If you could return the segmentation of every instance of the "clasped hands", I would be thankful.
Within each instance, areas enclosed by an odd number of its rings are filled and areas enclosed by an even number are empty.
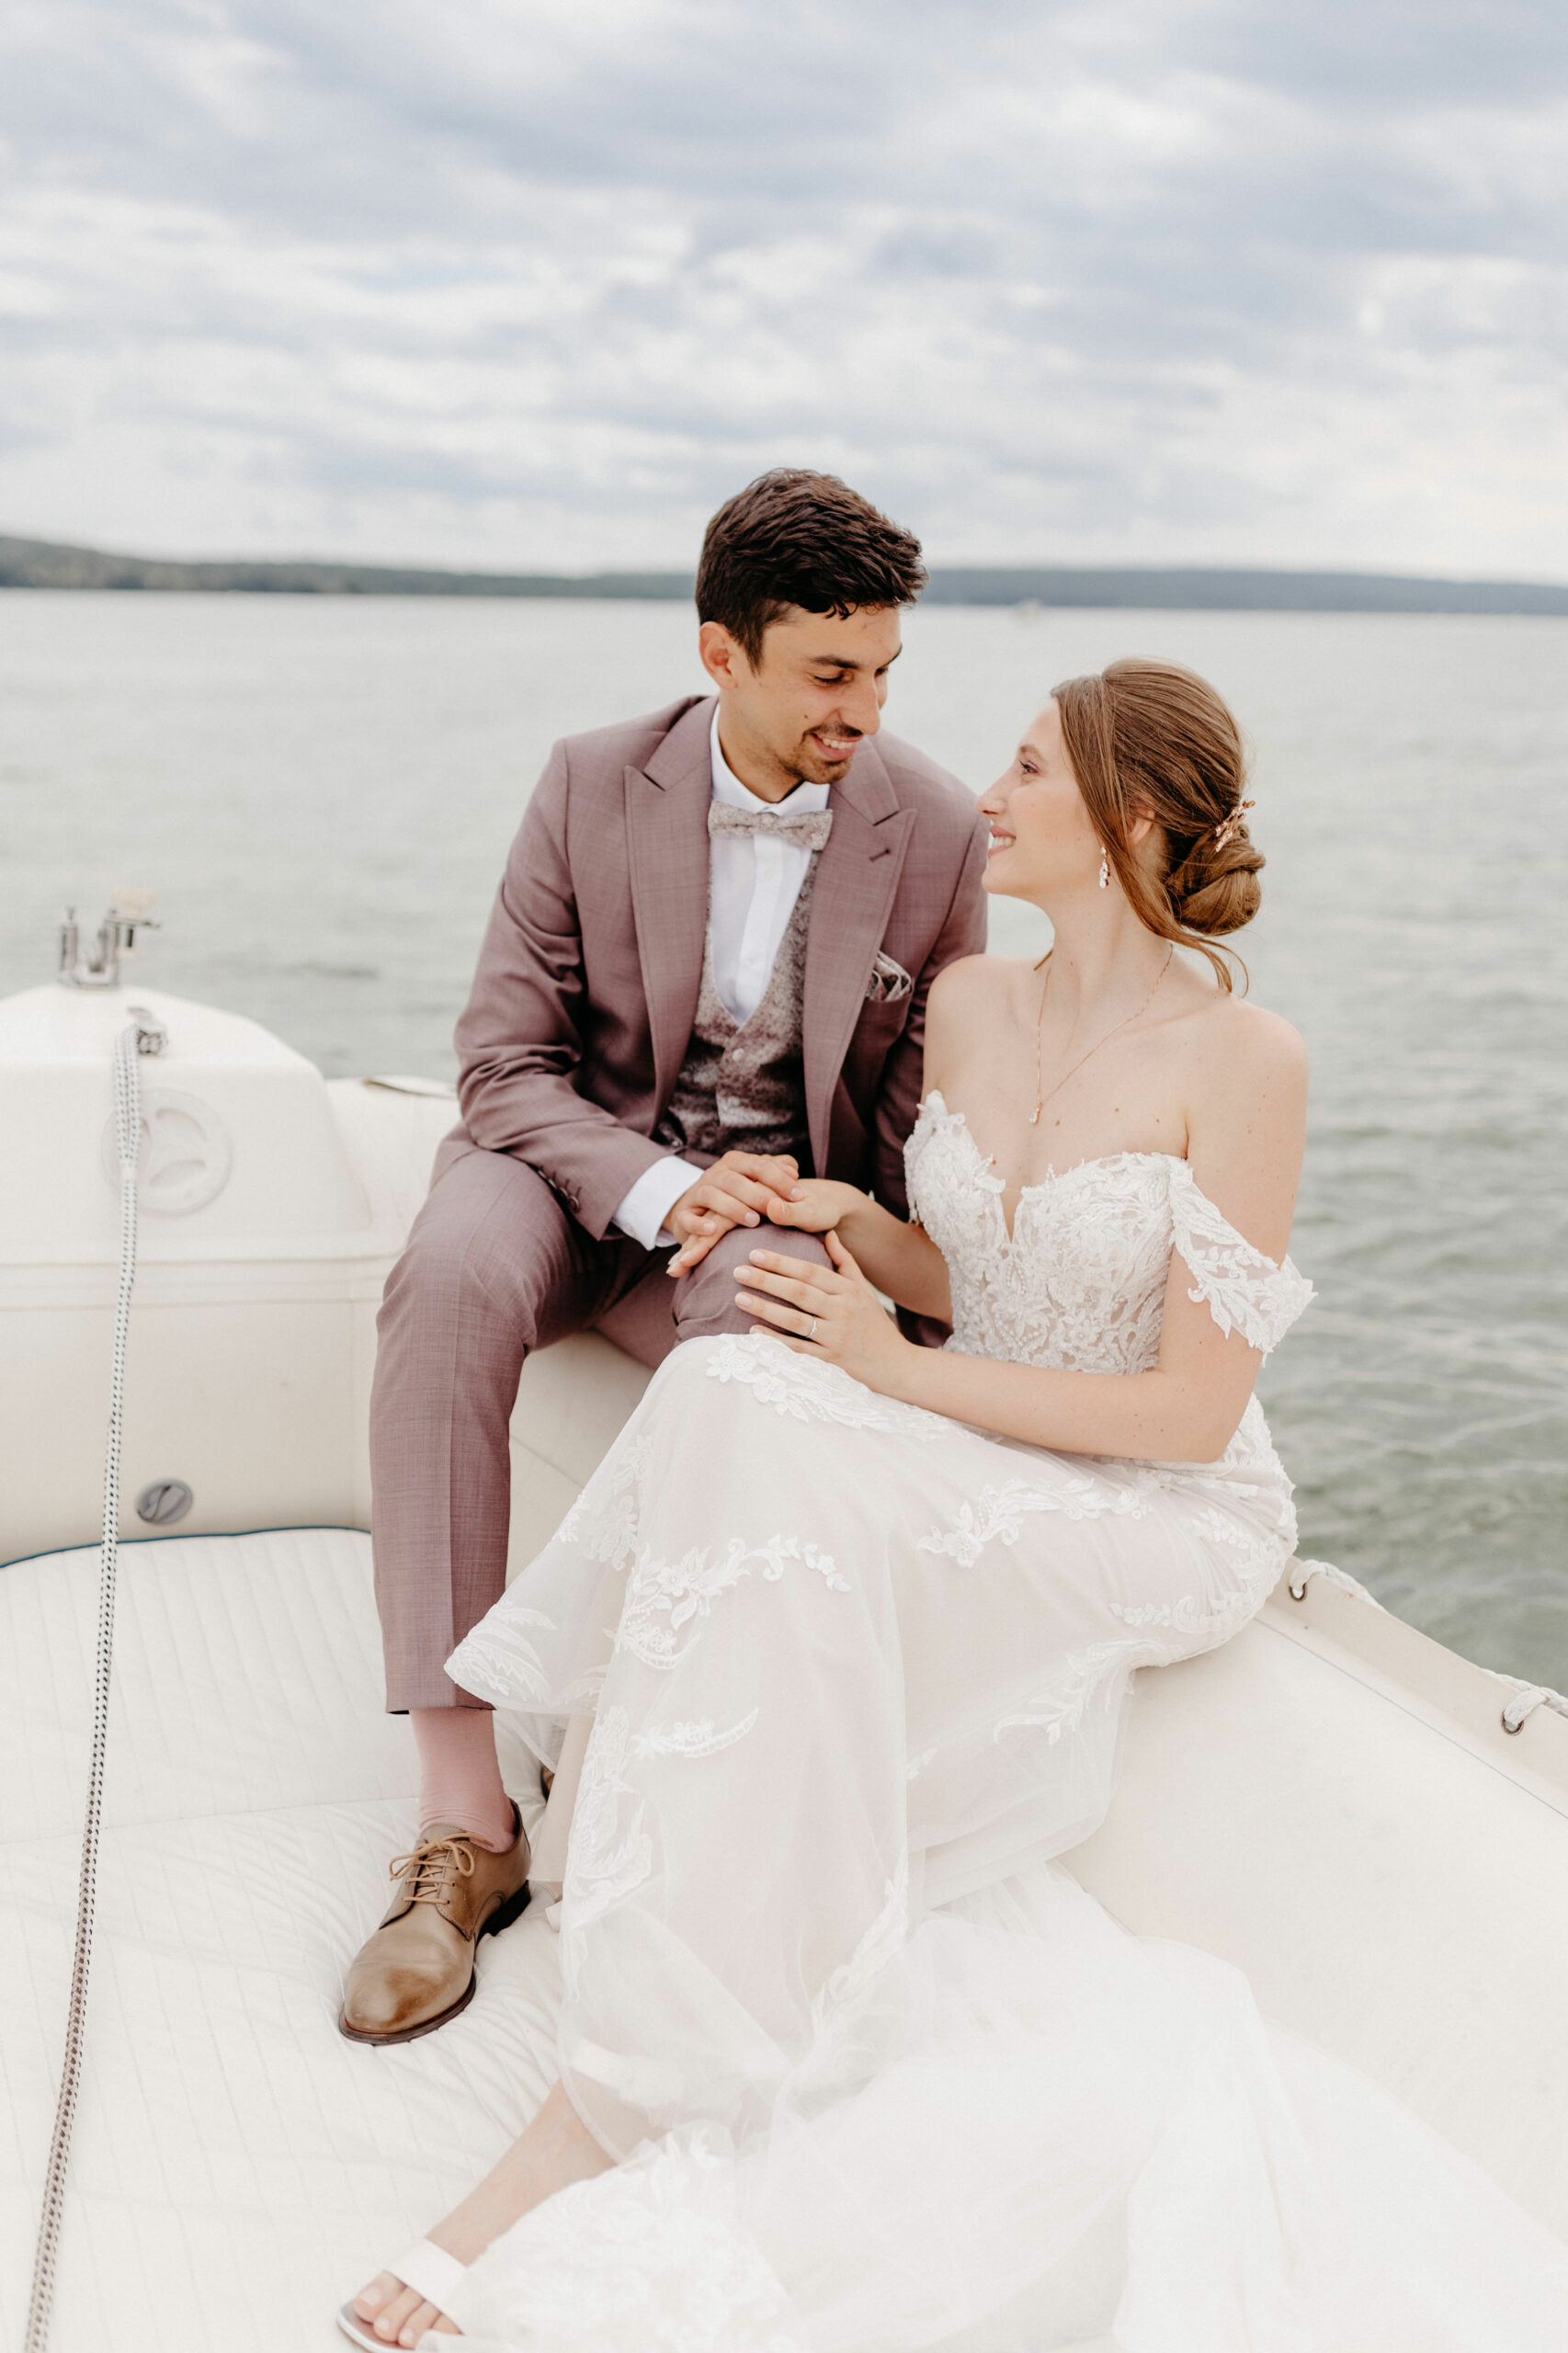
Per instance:
[[[824,1179],[801,1179],[793,1158],[731,1152],[713,1164],[675,1205],[665,1222],[679,1245],[666,1270],[676,1277],[699,1262],[726,1231],[768,1223],[822,1234],[833,1268],[758,1247],[735,1272],[737,1305],[763,1319],[752,1330],[779,1339],[795,1352],[835,1362],[869,1386],[884,1391],[892,1389],[897,1363],[911,1349],[835,1229],[867,1200],[854,1187]]]

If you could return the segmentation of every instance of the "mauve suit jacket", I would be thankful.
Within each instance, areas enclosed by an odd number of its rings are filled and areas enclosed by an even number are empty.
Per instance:
[[[483,944],[471,997],[457,1027],[462,1122],[475,1143],[515,1155],[540,1173],[591,1236],[603,1238],[631,1184],[668,1149],[650,1140],[685,1057],[696,1014],[708,918],[710,697],[557,743],[514,843]],[[810,916],[802,1006],[804,1089],[813,1172],[871,1188],[888,1207],[905,1211],[903,1148],[920,1098],[926,999],[934,975],[951,960],[983,949],[985,828],[962,786],[909,745],[881,734],[860,744],[846,779],[832,788],[833,833],[819,858]],[[911,974],[915,987],[900,1001],[868,999],[879,949]]]

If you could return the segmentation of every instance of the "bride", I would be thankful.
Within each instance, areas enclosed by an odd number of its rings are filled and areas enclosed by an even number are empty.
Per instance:
[[[909,1224],[846,1185],[802,1181],[774,1222],[826,1236],[834,1271],[791,1256],[782,1233],[738,1278],[753,1333],[690,1341],[669,1358],[556,1537],[448,1662],[454,1678],[508,1714],[551,1768],[588,1726],[562,1898],[559,2080],[528,2131],[474,2193],[342,2315],[369,2345],[462,2332],[477,2347],[846,2353],[938,2345],[972,2353],[1074,2347],[1146,2353],[1386,2353],[1557,2343],[1568,2269],[1560,2249],[1372,2088],[1266,2033],[1241,1978],[1208,1957],[1126,1937],[1055,1864],[1106,1813],[1131,1675],[1222,1643],[1261,1607],[1294,1547],[1291,1495],[1253,1392],[1259,1366],[1312,1296],[1285,1255],[1302,1154],[1306,1058],[1289,1025],[1236,997],[1215,940],[1247,923],[1260,902],[1239,730],[1215,691],[1185,670],[1130,660],[1057,688],[982,807],[993,829],[987,887],[1040,906],[1055,936],[1043,964],[983,957],[949,968],[929,997],[924,1105],[907,1146]],[[942,1352],[907,1342],[878,1295],[954,1327]],[[1388,2178],[1386,2211],[1336,2197],[1335,2176],[1354,2149],[1358,2179]]]

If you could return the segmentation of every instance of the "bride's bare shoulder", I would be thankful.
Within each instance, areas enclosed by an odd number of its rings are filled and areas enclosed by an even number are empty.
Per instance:
[[[927,1005],[931,1016],[961,1020],[983,1015],[1017,999],[1032,968],[1028,960],[981,954],[959,959],[944,967],[931,985]]]
[[[1189,1040],[1192,1080],[1197,1096],[1217,1108],[1222,1105],[1244,1115],[1251,1107],[1304,1108],[1308,1076],[1307,1051],[1301,1034],[1287,1019],[1238,995],[1219,993],[1192,1022]]]
[[[1011,1035],[1023,1004],[1023,986],[1030,970],[1026,961],[981,955],[960,959],[945,967],[933,982],[927,997],[924,1043],[924,1090],[950,1089],[962,1073],[971,1070],[984,1040]]]
[[[1306,1063],[1306,1047],[1299,1031],[1282,1017],[1239,995],[1216,992],[1198,1031],[1207,1051],[1223,1054],[1242,1054],[1248,1060],[1290,1067]]]

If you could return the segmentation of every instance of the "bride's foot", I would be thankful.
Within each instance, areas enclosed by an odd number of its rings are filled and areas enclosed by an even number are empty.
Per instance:
[[[351,2309],[360,2322],[389,2346],[414,2347],[426,2331],[460,2335],[455,2324],[415,2290],[406,2287],[391,2272],[382,2272],[354,2298]]]
[[[527,2129],[474,2190],[429,2234],[431,2242],[466,2266],[531,2209],[560,2189],[609,2169],[612,2161],[587,2131],[558,2082]],[[450,2318],[390,2272],[383,2272],[358,2292],[350,2308],[362,2325],[388,2346],[414,2347],[426,2330],[460,2334]]]

